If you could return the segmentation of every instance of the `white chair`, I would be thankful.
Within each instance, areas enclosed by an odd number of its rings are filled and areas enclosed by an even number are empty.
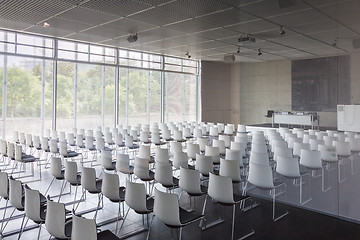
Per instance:
[[[71,239],[74,240],[96,240],[100,239],[98,236],[95,220],[91,219],[86,219],[83,217],[74,215],[73,213],[72,218],[72,226]]]
[[[287,157],[292,157],[292,151],[291,149],[286,147],[287,148],[279,147],[275,147],[274,151],[274,155],[273,157],[274,161],[278,162],[277,161],[278,156]]]
[[[235,216],[236,208],[236,204],[240,203],[240,208],[243,208],[245,200],[249,199],[249,196],[244,196],[238,195],[233,193],[233,188],[231,178],[222,176],[217,176],[211,173],[210,172],[209,182],[208,195],[219,204],[227,206],[233,206],[232,211],[232,224],[231,239],[234,239]],[[244,236],[239,239],[245,238],[254,234],[254,230],[252,230]]]
[[[154,179],[155,179],[156,182],[159,183],[165,188],[169,190],[171,190],[178,187],[178,179],[172,176],[172,165],[168,162],[156,162]]]
[[[270,190],[270,194],[272,198],[273,201],[272,206],[272,216],[274,221],[276,221],[282,218],[288,214],[287,210],[286,212],[277,217],[275,216],[276,196],[281,194],[280,193],[276,193],[276,189],[279,188],[286,188],[286,187],[285,183],[278,183],[275,187],[273,180],[273,176],[271,167],[267,165],[258,164],[250,162],[249,166],[249,170],[248,181],[247,181],[243,191],[243,196],[246,192],[248,183],[249,183],[255,186],[260,189],[266,190]]]
[[[182,151],[182,143],[180,142],[175,141],[171,141],[170,144],[170,152],[172,155],[176,152]]]
[[[351,149],[350,144],[349,142],[335,141],[332,143],[334,144],[332,145],[336,147],[336,149],[338,156],[342,157],[346,157],[351,156]]]
[[[149,170],[149,160],[137,157],[135,158],[134,171],[134,175],[146,183],[154,180],[154,172]],[[149,185],[149,194],[150,192],[150,183]]]
[[[213,164],[217,165],[220,164],[220,154],[219,147],[215,147],[205,146],[205,156],[210,156],[212,158]]]
[[[160,221],[172,228],[179,228],[179,240],[183,239],[182,238],[182,229],[186,226],[193,222],[203,219],[204,216],[196,213],[189,213],[179,207],[178,197],[176,194],[166,193],[160,191],[155,188],[154,212],[154,216],[156,216]],[[151,226],[154,218],[153,218],[151,224]],[[149,233],[150,233],[150,228]]]
[[[215,139],[213,141],[213,147],[217,147],[219,150],[219,154],[223,156],[225,155],[225,142],[223,140],[219,140]]]
[[[334,145],[333,144],[333,141],[337,141],[338,139],[337,137],[331,136],[324,136],[323,138],[325,145],[330,146]]]
[[[226,150],[225,159],[228,160],[237,161],[239,164],[239,169],[241,166],[242,168],[244,164],[243,162],[243,158],[241,150],[227,149]],[[220,164],[221,166],[221,163]]]
[[[116,170],[121,173],[126,174],[130,177],[134,173],[134,169],[133,166],[130,166],[130,162],[129,155],[127,154],[117,154],[116,163]]]
[[[187,153],[188,157],[192,159],[193,160],[197,159],[196,158],[196,154],[200,154],[200,145],[195,143],[189,142],[187,144]]]
[[[358,139],[349,137],[344,139],[346,140],[344,141],[349,142],[351,151],[354,152],[359,152],[360,150],[360,139]]]
[[[301,150],[300,159],[300,165],[301,165],[310,169],[318,169],[322,168],[321,157],[320,152],[318,151],[314,151],[303,149]]]
[[[154,163],[154,158],[155,157],[151,156],[151,150],[150,145],[146,145],[142,144],[143,145],[140,145],[138,154],[137,156],[141,158],[148,159],[149,163]]]
[[[47,202],[46,215],[45,220],[45,224],[46,228],[50,235],[56,238],[61,239],[68,239],[71,237],[72,225],[72,219],[70,218],[66,218],[66,215],[65,204],[63,203],[52,202],[48,196]]]
[[[199,143],[200,151],[203,152],[205,151],[205,146],[207,146],[208,140],[207,138],[198,138],[196,142],[198,145]]]
[[[324,145],[325,144],[324,140],[313,139],[309,139],[310,148],[312,151],[316,151],[318,150],[318,146],[320,145]]]
[[[243,133],[247,132],[246,127],[245,125],[238,124],[237,128],[237,132]]]
[[[238,183],[241,181],[240,172],[240,166],[239,161],[235,160],[220,159],[220,168],[219,175],[222,176],[231,178],[231,179],[233,183]]]
[[[121,213],[121,205],[122,203],[123,213],[124,213],[125,190],[125,187],[120,187],[119,176],[116,174],[112,174],[104,172],[103,175],[103,179],[101,189],[102,194],[106,197],[112,202],[117,202],[118,204],[118,210],[116,228],[114,229],[118,229],[118,223],[120,219]]]
[[[267,153],[252,152],[251,150],[250,155],[250,161],[248,162],[261,165],[265,165],[269,166],[269,158],[267,154]]]
[[[208,177],[210,171],[212,174],[214,166],[213,165],[213,160],[211,156],[207,156],[198,154],[196,155],[195,168],[195,169],[199,171],[203,176]]]
[[[155,151],[155,162],[169,163],[169,152],[167,148],[156,148]]]
[[[174,156],[173,157],[173,161],[172,163],[174,168],[176,169],[180,169],[180,167],[187,168],[189,168],[188,161],[188,154],[183,152],[175,152]]]
[[[230,147],[230,143],[231,141],[230,136],[226,135],[219,135],[219,138],[217,139],[224,141],[225,148],[229,148]]]
[[[311,150],[310,149],[310,144],[306,143],[298,142],[294,142],[293,151],[293,155],[298,156],[300,156],[302,148],[303,149]]]

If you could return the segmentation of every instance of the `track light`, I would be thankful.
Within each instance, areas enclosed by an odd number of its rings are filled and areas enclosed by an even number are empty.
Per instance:
[[[240,52],[240,45],[237,50],[238,55]]]
[[[50,24],[46,22],[44,22],[43,25],[43,27],[50,27]]]
[[[186,52],[185,56],[186,55],[190,60],[191,56],[189,53],[190,52]]]
[[[130,35],[127,39],[128,42],[131,43],[136,42],[138,40],[137,33],[134,35]]]
[[[260,48],[258,50],[258,55],[257,53],[258,56],[262,55],[262,52]]]
[[[335,38],[331,45],[334,47],[336,47],[338,42],[338,38]]]
[[[285,30],[284,26],[279,26],[279,32],[281,36],[285,34],[286,33]]]

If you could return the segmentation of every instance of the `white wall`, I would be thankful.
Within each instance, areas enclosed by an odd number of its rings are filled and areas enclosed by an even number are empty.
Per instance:
[[[264,118],[268,109],[291,111],[291,60],[280,60],[278,61],[270,61],[258,63],[241,63],[229,64],[214,62],[202,62],[202,104],[203,108],[202,121],[225,122],[248,124],[270,123],[271,119]],[[360,52],[355,52],[350,55],[350,74],[351,104],[360,104]],[[319,112],[321,126],[330,127],[337,127],[336,112]]]

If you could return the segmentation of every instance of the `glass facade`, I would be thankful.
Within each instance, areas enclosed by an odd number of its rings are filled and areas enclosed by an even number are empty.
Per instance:
[[[151,124],[155,122],[168,121],[178,122],[185,121],[195,121],[197,117],[199,96],[198,87],[199,62],[191,60],[95,45],[14,32],[0,31],[0,99],[2,124],[0,130],[3,139],[11,140],[13,131],[43,135],[45,129],[55,128],[59,131],[71,131],[73,127],[88,129],[94,129],[98,126],[106,126],[111,127],[119,125]]]

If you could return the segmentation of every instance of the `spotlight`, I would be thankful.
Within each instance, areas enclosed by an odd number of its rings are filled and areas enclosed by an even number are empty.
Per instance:
[[[237,50],[238,55],[240,52],[240,45]]]
[[[50,24],[46,22],[44,22],[43,25],[43,27],[50,27]]]
[[[258,56],[262,55],[262,52],[260,48],[258,50],[258,55],[257,53]]]
[[[190,60],[191,56],[189,53],[190,52],[186,52],[185,56],[186,55]]]
[[[134,35],[130,35],[127,39],[128,42],[131,43],[136,42],[138,40],[137,33]]]
[[[338,38],[334,39],[334,40],[331,45],[334,47],[336,47],[338,42]]]
[[[286,29],[282,26],[279,26],[279,32],[281,36],[285,34],[286,33],[284,29]]]

